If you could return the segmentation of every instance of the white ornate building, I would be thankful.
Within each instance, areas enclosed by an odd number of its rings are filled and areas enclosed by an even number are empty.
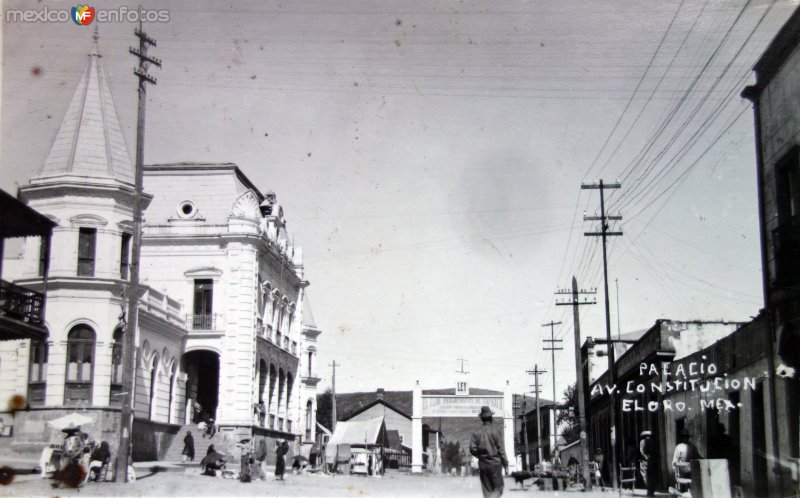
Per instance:
[[[179,457],[181,443],[176,436],[190,420],[189,400],[197,400],[220,429],[213,443],[222,450],[244,437],[286,438],[296,442],[294,452],[315,438],[316,384],[316,339],[320,332],[311,317],[300,249],[289,242],[284,214],[273,193],[263,194],[234,164],[177,164],[145,166],[145,220],[141,264],[142,292],[138,314],[133,442],[135,459],[171,459]],[[45,421],[77,409],[96,419],[87,432],[116,446],[122,385],[120,320],[129,274],[135,172],[113,102],[109,84],[96,44],[41,172],[20,189],[19,198],[55,222],[50,253],[41,250],[40,238],[27,238],[20,256],[6,253],[3,278],[47,294],[46,341],[21,340],[0,342],[0,394],[25,396],[31,409],[13,414],[15,450],[39,451],[43,444],[63,436],[48,431]],[[262,398],[267,408],[263,423],[254,408]],[[46,290],[44,284],[44,259],[50,263]]]

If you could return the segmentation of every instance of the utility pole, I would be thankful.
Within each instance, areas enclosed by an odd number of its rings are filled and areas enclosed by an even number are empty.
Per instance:
[[[331,432],[335,431],[337,419],[336,396],[335,380],[336,372],[336,367],[341,365],[334,360],[329,366],[331,366],[333,370],[332,379],[332,392],[331,399],[332,403],[331,408]]]
[[[527,433],[527,397],[525,393],[523,393],[522,409],[523,411],[523,446],[525,454],[522,460],[524,470],[530,470],[529,462],[528,461],[529,451]]]
[[[562,343],[561,339],[556,340],[554,337],[554,325],[559,325],[563,322],[554,322],[551,320],[550,322],[542,325],[542,327],[550,327],[551,333],[551,339],[544,339],[543,342],[549,343],[549,347],[543,347],[543,351],[551,351],[552,367],[553,417],[553,442],[552,451],[554,452],[558,444],[558,435],[557,410],[556,375],[555,352],[564,349],[558,345],[557,347],[557,343]]]
[[[606,216],[605,209],[605,198],[604,193],[606,189],[618,189],[622,187],[620,183],[605,184],[601,179],[598,184],[582,184],[580,189],[600,189],[601,216],[584,216],[584,221],[600,221],[601,232],[585,232],[584,236],[599,236],[602,240],[603,270],[604,278],[604,292],[606,335],[608,346],[608,376],[610,386],[616,386],[616,378],[614,346],[611,339],[611,332],[609,302],[607,257],[607,237],[612,236],[622,236],[622,231],[609,231],[610,226],[608,222],[621,220],[622,216]],[[615,492],[618,488],[618,443],[621,438],[617,433],[616,427],[622,427],[618,424],[615,393],[609,393],[611,425],[612,486]]]
[[[540,403],[539,398],[540,390],[539,375],[546,373],[546,371],[538,369],[538,365],[535,365],[534,370],[528,370],[527,373],[534,376],[534,385],[531,386],[534,390],[536,402],[537,427],[538,461],[540,464],[543,460],[542,440],[541,431]]]
[[[522,411],[521,421],[522,419],[522,441],[523,445],[520,450],[521,454],[522,468],[524,470],[530,470],[528,463],[528,458],[529,452],[527,434],[527,397],[525,393],[521,395],[515,395],[514,409]],[[523,397],[522,398],[521,404],[519,400],[519,396]],[[516,429],[516,417],[515,418],[515,431]]]
[[[584,386],[583,367],[583,362],[581,354],[579,306],[596,304],[596,300],[589,301],[587,297],[584,301],[580,301],[579,295],[595,295],[596,291],[578,290],[576,279],[573,275],[571,292],[566,289],[557,291],[556,294],[571,294],[571,301],[556,302],[556,305],[569,305],[573,307],[576,377],[576,395],[578,402],[578,409],[581,447],[581,454],[584,485],[584,490],[592,491],[592,483],[589,471],[590,454],[588,441],[587,406],[586,386]]]
[[[148,46],[157,47],[155,40],[148,37],[143,31],[143,13],[140,6],[139,15],[139,28],[133,32],[139,39],[139,49],[130,48],[129,52],[139,59],[139,66],[132,71],[138,78],[138,107],[135,168],[135,186],[133,213],[133,231],[130,270],[130,280],[127,295],[127,322],[124,327],[123,360],[123,397],[121,411],[118,455],[114,477],[117,482],[127,482],[129,461],[131,454],[131,439],[133,416],[133,393],[135,382],[135,367],[134,362],[138,316],[139,284],[139,266],[141,252],[143,199],[143,173],[145,126],[146,84],[156,84],[156,79],[146,73],[151,64],[161,68],[161,60],[147,55]]]

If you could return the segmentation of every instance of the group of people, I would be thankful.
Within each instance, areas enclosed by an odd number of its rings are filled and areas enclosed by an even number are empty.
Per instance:
[[[107,469],[111,459],[111,450],[108,442],[103,440],[98,444],[77,426],[63,429],[65,436],[61,449],[60,458],[56,452],[57,459],[53,475],[55,480],[54,487],[60,487],[62,483],[72,487],[77,487],[86,482],[97,481],[103,478],[102,469]],[[42,476],[46,476],[52,460],[54,456],[52,447],[46,447],[43,451],[41,459]]]
[[[646,429],[640,433],[638,447],[628,447],[626,451],[625,464],[631,468],[636,468],[635,480],[639,487],[644,487],[648,496],[654,496],[658,479],[659,467],[659,452],[652,431]],[[676,489],[681,489],[681,483],[692,479],[690,461],[702,458],[701,454],[691,440],[691,435],[686,429],[682,429],[677,436],[678,442],[673,453],[671,464]],[[590,466],[593,473],[592,478],[603,487],[609,476],[607,463],[601,449],[597,447]],[[718,439],[727,437],[724,433],[724,428],[723,424],[718,424]],[[725,458],[725,456],[712,456],[712,458]]]
[[[237,446],[241,449],[239,479],[243,482],[250,482],[254,480],[266,480],[267,470],[266,464],[268,451],[266,439],[262,438],[256,441],[247,438],[240,441]],[[216,450],[215,445],[211,444],[208,448],[205,456],[200,463],[203,475],[216,476],[221,476],[228,462],[228,456]],[[286,459],[290,448],[287,439],[278,439],[275,444],[276,461],[274,474],[276,480],[285,480],[286,467]],[[195,454],[194,441],[191,431],[187,431],[184,440],[184,447],[182,453],[184,462],[194,461]]]
[[[202,437],[212,438],[216,432],[216,427],[214,419],[202,406],[197,400],[191,400],[192,414],[192,423],[195,423]]]

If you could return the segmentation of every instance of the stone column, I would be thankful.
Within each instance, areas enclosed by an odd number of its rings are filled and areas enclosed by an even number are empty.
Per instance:
[[[423,430],[422,423],[423,411],[422,390],[418,380],[413,389],[412,414],[412,462],[411,473],[421,473],[423,469]]]
[[[113,341],[109,342],[105,341],[103,342],[97,342],[95,346],[94,371],[94,375],[92,393],[92,406],[108,406],[110,402],[110,385],[112,369],[112,359]]]
[[[282,378],[279,373],[278,377],[277,396],[278,395],[276,412],[278,420],[278,430],[283,431],[285,430],[285,420],[286,416],[285,412],[286,394],[286,375],[285,372]],[[280,422],[282,418],[284,422]]]
[[[66,373],[66,358],[67,350],[66,341],[48,341],[48,349],[47,378],[45,404],[47,406],[61,406],[65,404],[64,394]]]

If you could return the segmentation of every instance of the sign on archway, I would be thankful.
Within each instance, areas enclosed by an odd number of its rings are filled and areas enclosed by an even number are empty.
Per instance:
[[[421,473],[423,468],[423,434],[422,421],[423,417],[464,418],[475,418],[476,431],[479,424],[478,415],[482,406],[489,406],[494,413],[495,420],[502,420],[504,446],[509,462],[509,471],[516,471],[516,461],[514,451],[514,424],[512,400],[512,394],[507,383],[503,394],[491,395],[470,395],[468,390],[464,390],[453,395],[445,395],[437,394],[427,395],[422,393],[421,384],[417,382],[413,390],[412,421],[412,473]]]

